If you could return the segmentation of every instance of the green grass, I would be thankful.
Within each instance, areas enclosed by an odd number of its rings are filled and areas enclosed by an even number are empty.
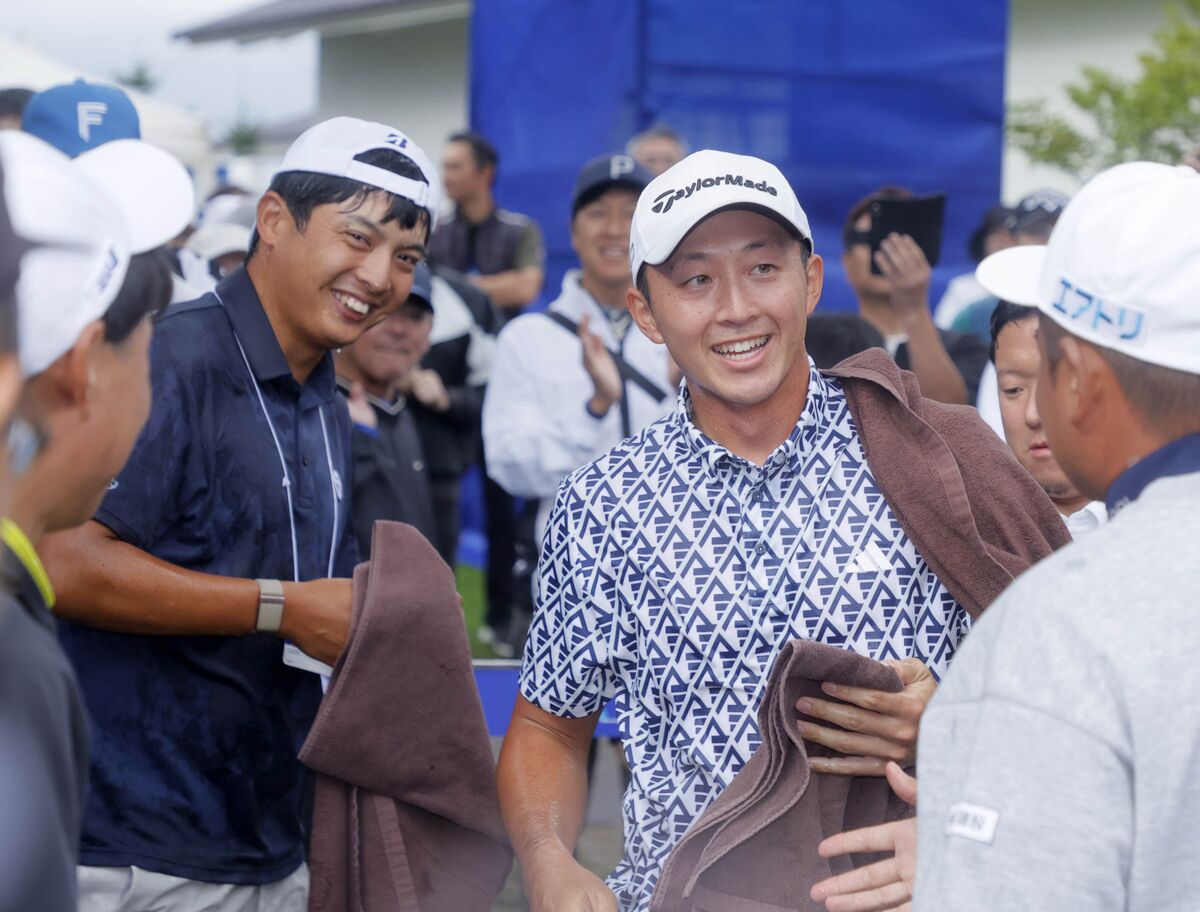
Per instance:
[[[496,654],[489,646],[479,642],[477,632],[484,620],[486,605],[486,575],[483,570],[461,563],[456,566],[456,578],[458,590],[463,600],[463,608],[470,640],[472,654],[473,658],[497,658]]]

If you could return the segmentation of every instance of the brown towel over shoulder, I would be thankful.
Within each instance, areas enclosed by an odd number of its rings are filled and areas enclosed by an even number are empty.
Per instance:
[[[471,665],[467,636],[452,572],[425,539],[411,526],[381,521],[374,526],[371,562],[359,565],[354,576],[353,614],[349,638],[300,757],[317,774],[310,865],[309,912],[487,912],[501,889],[512,862],[495,792],[493,755]]]
[[[808,755],[831,755],[823,747],[804,743],[798,734],[796,701],[806,696],[829,700],[819,687],[823,681],[894,692],[902,689],[898,675],[886,665],[835,647],[798,639],[786,645],[774,665],[758,715],[763,744],[723,792],[695,822],[670,854],[652,897],[651,912],[824,912],[824,905],[809,899],[809,889],[818,881],[862,863],[863,857],[821,859],[816,847],[825,838],[841,831],[907,817],[910,811],[881,778],[856,778],[810,773]]]

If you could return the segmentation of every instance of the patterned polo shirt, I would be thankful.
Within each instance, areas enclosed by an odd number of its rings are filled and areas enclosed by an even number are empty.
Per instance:
[[[760,467],[730,453],[696,428],[685,389],[676,411],[564,480],[549,520],[536,582],[536,612],[525,651],[520,692],[532,703],[557,716],[578,717],[595,713],[613,697],[632,779],[624,798],[625,856],[608,880],[624,912],[646,909],[663,863],[677,841],[746,763],[761,741],[755,716],[773,663],[785,643],[798,637],[835,645],[878,659],[920,657],[940,678],[971,620],[933,573],[903,531],[871,474],[840,383],[813,370],[805,408],[792,433]]]

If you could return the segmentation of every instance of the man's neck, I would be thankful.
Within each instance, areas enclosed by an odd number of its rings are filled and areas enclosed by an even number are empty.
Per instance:
[[[343,354],[335,355],[335,368],[337,376],[352,384],[356,383],[360,384],[366,393],[384,401],[390,401],[395,395],[397,384],[379,380],[369,376],[359,368],[360,367]]]
[[[457,204],[457,213],[459,217],[472,224],[479,224],[486,220],[496,208],[493,196],[490,191],[485,191],[477,195],[464,199]]]
[[[623,311],[627,309],[626,296],[629,284],[626,280],[619,283],[609,283],[601,282],[587,272],[583,272],[580,277],[580,284],[600,305],[611,310]]]
[[[315,346],[300,336],[285,318],[286,304],[273,295],[268,275],[268,268],[262,260],[254,256],[247,265],[247,272],[267,316],[275,336],[295,380],[302,385],[327,353],[325,349]]]
[[[719,400],[689,380],[688,387],[692,402],[693,420],[697,427],[714,441],[733,453],[759,466],[763,465],[774,450],[790,436],[805,408],[810,378],[809,366],[805,358],[769,399],[757,405],[744,406]]]
[[[905,330],[902,321],[896,313],[888,298],[868,295],[862,295],[859,299],[859,313],[866,321],[872,325],[886,338],[904,334]]]

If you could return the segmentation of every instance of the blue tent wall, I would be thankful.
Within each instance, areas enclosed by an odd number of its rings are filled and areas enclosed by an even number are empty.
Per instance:
[[[655,122],[664,121],[687,137],[693,148],[717,148],[758,155],[778,164],[792,183],[812,222],[817,250],[827,261],[823,310],[855,306],[840,266],[842,220],[853,202],[881,184],[902,184],[920,192],[948,192],[946,235],[932,293],[934,302],[950,276],[969,269],[965,240],[984,210],[998,201],[1003,117],[1003,74],[1008,12],[1007,0],[954,3],[925,0],[475,0],[471,36],[471,123],[494,142],[502,155],[496,192],[501,205],[536,217],[545,232],[549,256],[543,303],[557,295],[563,272],[574,262],[567,225],[571,187],[580,165],[591,156],[622,149],[630,135]]]

